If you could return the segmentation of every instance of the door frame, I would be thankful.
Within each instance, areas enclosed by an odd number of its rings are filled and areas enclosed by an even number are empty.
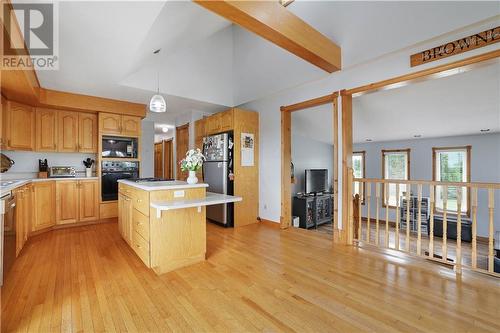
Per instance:
[[[174,156],[173,151],[174,149],[173,138],[169,138],[171,139],[163,140],[162,143],[162,152],[163,150],[162,158],[163,170],[162,174],[163,178],[174,178],[174,160],[173,162]],[[169,167],[171,175],[166,175],[165,172],[166,168],[165,166],[167,161],[166,158],[166,146],[170,144],[169,160],[170,158],[170,165]]]
[[[500,57],[500,50],[495,50],[460,60],[403,75],[369,84],[350,89],[345,89],[340,91],[342,107],[342,172],[343,176],[342,189],[342,218],[343,226],[347,226],[342,231],[342,243],[353,244],[353,233],[352,202],[349,198],[352,198],[352,184],[349,184],[349,179],[353,177],[352,162],[353,141],[352,102],[353,97],[384,90],[393,89],[408,85],[456,74],[490,64]]]
[[[333,123],[332,122],[333,132],[334,157],[332,162],[334,166],[333,184],[334,198],[334,208],[333,212],[334,218],[334,228],[333,237],[336,238],[338,230],[338,92],[334,92],[330,94],[312,99],[286,106],[280,106],[281,118],[281,208],[280,225],[281,229],[285,229],[291,226],[292,211],[291,182],[291,114],[296,111],[303,110],[331,103],[332,107]]]
[[[177,163],[179,157],[178,154],[178,133],[179,131],[187,128],[187,132],[188,150],[189,148],[189,127],[190,123],[189,122],[183,125],[175,127],[175,163],[176,167],[174,173],[175,173],[175,177],[174,178],[178,180],[180,173],[181,172],[179,163]]]

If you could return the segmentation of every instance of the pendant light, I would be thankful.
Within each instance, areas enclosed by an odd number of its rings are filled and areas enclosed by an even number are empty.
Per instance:
[[[166,102],[163,96],[160,94],[159,89],[159,71],[158,69],[157,80],[157,94],[153,95],[149,103],[149,109],[151,112],[155,112],[159,113],[162,112],[166,112]],[[154,50],[154,54],[158,54],[161,50],[159,49],[155,51]]]

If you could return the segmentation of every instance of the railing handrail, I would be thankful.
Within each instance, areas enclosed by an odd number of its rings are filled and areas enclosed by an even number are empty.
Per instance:
[[[402,180],[390,179],[368,178],[354,178],[353,181],[356,182],[385,183],[383,184],[399,184],[422,185],[447,186],[468,187],[481,188],[496,189],[500,189],[500,183],[471,182],[446,182],[440,181],[418,180]]]

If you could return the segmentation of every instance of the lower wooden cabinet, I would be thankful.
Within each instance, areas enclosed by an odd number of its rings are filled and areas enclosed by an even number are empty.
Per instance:
[[[56,182],[56,194],[57,198],[56,202],[57,216],[57,225],[72,223],[93,221],[99,218],[98,209],[99,211],[98,200],[98,180],[66,180]]]
[[[119,231],[121,235],[130,246],[132,243],[132,234],[133,230],[132,221],[132,211],[133,207],[132,203],[131,198],[126,196],[123,194],[119,194],[119,198],[118,221]]]
[[[15,189],[14,194],[16,197],[16,206],[15,215],[16,223],[16,256],[18,256],[28,238],[28,234],[30,230],[30,222],[32,218],[32,185],[26,185],[16,190]]]
[[[56,182],[53,181],[34,182],[33,187],[34,195],[33,200],[34,210],[33,208],[34,215],[32,231],[37,231],[54,226],[56,223]]]

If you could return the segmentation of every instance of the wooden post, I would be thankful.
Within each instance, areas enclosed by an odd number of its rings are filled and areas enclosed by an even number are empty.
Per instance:
[[[488,263],[488,271],[492,273],[494,272],[494,190],[495,189],[492,188],[488,189],[488,198],[489,220],[489,238]]]
[[[456,261],[455,270],[457,274],[461,274],[462,270],[462,259],[461,238],[461,213],[462,189],[461,187],[457,187],[457,226],[456,233],[457,237],[456,246]]]
[[[477,269],[477,218],[478,192],[478,188],[474,187],[472,188],[471,189],[471,195],[472,217],[472,267],[473,269]]]
[[[433,185],[429,185],[430,193],[430,201],[429,203],[430,207],[429,232],[429,245],[428,249],[430,258],[434,258],[434,217],[435,195],[435,189]]]
[[[360,204],[360,199],[359,194],[357,194],[354,196],[353,203],[353,211],[352,209],[353,215],[353,220],[358,220],[358,216],[359,212],[358,207]],[[353,228],[353,240],[358,240],[359,242],[359,224],[355,224],[357,225]]]
[[[400,207],[399,196],[400,186],[398,182],[396,185],[396,217],[395,236],[395,249],[399,250],[399,232],[400,214]]]
[[[281,157],[282,161],[281,166],[282,166],[281,175],[282,179],[281,196],[282,200],[281,205],[280,228],[284,229],[288,228],[291,223],[292,214],[291,203],[291,166],[291,113],[286,111],[285,112],[282,106],[281,111]]]
[[[353,190],[353,182],[354,176],[352,167],[348,169],[347,188],[348,194],[350,199],[347,207],[348,209],[347,211],[343,212],[343,215],[348,213],[347,218],[347,220],[348,226],[346,231],[344,231],[344,234],[347,233],[346,240],[347,238],[347,242],[348,246],[353,244],[354,228],[354,221],[353,217],[354,213],[352,196]]]
[[[349,177],[352,172],[352,148],[353,144],[352,127],[352,96],[345,93],[345,89],[341,92],[342,98],[342,111],[341,115],[342,121],[342,220],[343,229],[341,234],[352,235],[352,231],[353,225],[349,225],[350,216],[346,214],[349,210],[349,206],[352,206],[352,179],[351,181],[351,185],[349,185]]]
[[[410,250],[410,199],[411,185],[407,183],[406,188],[406,200],[407,204],[406,211],[406,241],[405,248],[408,253]]]
[[[442,258],[446,263],[447,261],[447,210],[448,190],[448,186],[444,185],[443,187],[442,185],[443,191],[443,214],[442,235]]]
[[[363,194],[361,190],[359,194],[360,198],[359,203],[357,208],[358,210],[358,238],[361,242],[363,238],[362,233],[362,209],[361,207],[363,199]],[[362,183],[363,182],[358,183],[361,185]]]
[[[418,210],[417,215],[418,213],[417,220],[417,255],[420,256],[421,254],[421,214],[422,194],[422,184],[418,184],[417,188],[418,196],[417,198],[418,202]]]
[[[385,247],[388,248],[389,246],[389,237],[390,239],[389,232],[389,208],[388,189],[389,185],[386,183],[384,183],[384,187],[385,215]]]
[[[371,205],[370,207],[371,199],[371,184],[372,183],[368,182],[366,184],[366,189],[367,193],[366,197],[367,209],[367,231],[366,235],[367,239],[367,242],[370,243],[370,234],[371,228],[370,224],[371,216]]]
[[[380,183],[376,183],[375,196],[376,194],[376,236],[375,243],[378,247],[379,243],[379,239],[380,235],[379,230],[379,215],[380,197]]]

